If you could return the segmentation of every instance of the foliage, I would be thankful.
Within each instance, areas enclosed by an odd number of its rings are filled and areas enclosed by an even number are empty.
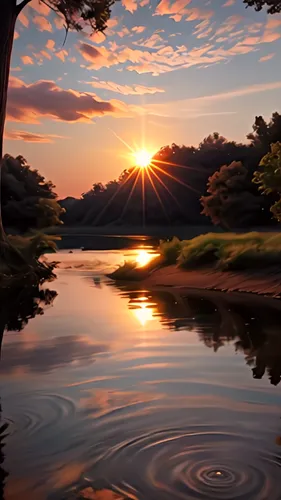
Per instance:
[[[255,223],[256,220],[260,219],[260,221],[264,220],[263,214],[264,206],[264,202],[263,197],[258,195],[258,191],[254,188],[248,170],[243,166],[241,162],[233,162],[229,165],[224,165],[209,178],[207,186],[208,195],[201,197],[201,202],[203,206],[202,214],[211,218],[213,224],[218,225],[218,224],[227,229],[237,227],[247,227]]]
[[[281,12],[281,1],[279,0],[243,0],[244,3],[248,6],[254,7],[256,11],[260,11],[264,8],[266,8],[268,13],[271,14],[277,13]]]
[[[165,241],[161,240],[160,242],[159,249],[160,253],[164,258],[166,263],[169,264],[175,264],[180,254],[182,245],[181,241],[176,237],[174,237],[169,241]]]
[[[234,270],[246,270],[250,268],[260,269],[264,266],[276,265],[280,266],[281,258],[281,234],[271,233],[266,233],[253,232],[240,235],[235,233],[221,234],[210,233],[206,235],[202,235],[191,240],[182,242],[182,249],[178,259],[178,265],[185,268],[190,268],[196,266],[200,267],[212,264],[217,268],[223,270],[233,269]]]
[[[262,194],[268,195],[273,194],[278,196],[278,200],[274,203],[270,209],[276,219],[280,222],[281,220],[281,141],[271,145],[271,152],[267,153],[262,159],[260,163],[260,167],[262,167],[262,170],[258,170],[254,173],[253,182],[259,185],[259,189]]]
[[[88,26],[92,31],[104,31],[108,20],[109,20],[112,6],[116,0],[40,0],[58,14],[63,16],[67,30],[71,29],[79,31]]]
[[[5,155],[2,164],[2,209],[4,226],[15,228],[21,232],[24,232],[31,228],[35,228],[39,229],[54,225],[61,224],[60,216],[65,212],[56,200],[57,195],[54,191],[55,186],[50,181],[46,181],[44,177],[36,170],[31,168],[22,156],[15,158],[9,155]]]
[[[62,220],[68,225],[98,226],[111,224],[120,225],[179,225],[186,224],[199,226],[206,224],[199,198],[205,193],[208,179],[223,166],[241,162],[244,167],[224,167],[218,180],[240,168],[240,178],[230,175],[225,181],[232,189],[228,191],[227,199],[216,198],[212,192],[213,200],[219,201],[219,213],[224,212],[224,227],[236,227],[241,224],[246,227],[250,224],[254,226],[273,224],[270,210],[271,200],[259,195],[258,188],[251,183],[252,174],[257,168],[262,157],[269,151],[272,140],[281,140],[281,115],[274,112],[271,119],[267,124],[262,117],[256,117],[252,133],[247,136],[251,144],[243,144],[228,140],[216,132],[207,136],[197,147],[173,144],[162,148],[153,156],[154,167],[144,178],[145,198],[143,202],[142,180],[138,169],[132,168],[123,172],[118,179],[111,181],[106,184],[95,183],[90,191],[83,193],[80,199],[67,198],[59,203],[67,210]],[[217,195],[224,188],[219,184]],[[214,213],[218,208],[212,209],[212,219]]]
[[[281,115],[276,112],[272,114],[272,117],[267,124],[262,116],[255,116],[255,122],[253,126],[253,132],[247,135],[247,140],[248,138],[253,146],[261,148],[265,153],[269,151],[271,143],[281,140]]]

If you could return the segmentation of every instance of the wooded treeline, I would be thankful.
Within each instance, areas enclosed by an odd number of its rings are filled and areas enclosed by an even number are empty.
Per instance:
[[[281,188],[281,150],[277,145],[271,153],[271,145],[281,142],[281,115],[275,111],[267,124],[262,116],[256,117],[252,132],[247,135],[247,144],[230,141],[218,133],[209,134],[197,147],[173,144],[161,148],[154,157],[151,168],[142,170],[134,167],[121,173],[119,178],[104,184],[96,182],[90,191],[83,193],[79,199],[69,197],[58,202],[52,182],[45,180],[37,170],[32,170],[21,156],[16,159],[6,155],[2,173],[3,218],[5,227],[15,227],[19,232],[24,232],[31,228],[43,228],[63,222],[67,225],[89,225],[97,226],[110,224],[129,225],[147,225],[188,224],[193,225],[220,224],[224,229],[232,228],[273,225],[277,223]],[[275,163],[272,169],[272,157]],[[263,158],[268,154],[266,162]]]

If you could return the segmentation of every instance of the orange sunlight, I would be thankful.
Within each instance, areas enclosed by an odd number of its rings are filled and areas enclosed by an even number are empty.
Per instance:
[[[138,265],[138,267],[143,267],[147,265],[151,260],[159,255],[160,254],[150,253],[149,251],[143,250],[138,250],[138,252],[135,259]]]
[[[135,160],[136,166],[140,168],[147,168],[151,163],[151,159],[152,161],[153,154],[149,152],[149,151],[145,149],[140,149],[142,150],[138,150],[133,153],[133,156]]]

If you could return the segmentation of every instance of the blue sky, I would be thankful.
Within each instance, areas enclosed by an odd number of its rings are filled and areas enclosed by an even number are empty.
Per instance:
[[[231,139],[243,141],[250,130],[255,116],[262,114],[268,119],[273,111],[280,111],[281,93],[281,15],[268,16],[265,11],[258,13],[244,5],[242,0],[122,0],[113,7],[111,19],[105,36],[98,34],[91,37],[86,33],[69,33],[64,46],[65,35],[62,20],[37,0],[33,0],[24,10],[17,23],[12,62],[6,130],[5,151],[14,155],[21,154],[36,168],[56,184],[59,195],[79,195],[97,181],[106,181],[117,177],[122,170],[132,164],[132,157],[120,138],[134,148],[145,147],[152,151],[172,142],[195,146],[209,133],[217,131]]]

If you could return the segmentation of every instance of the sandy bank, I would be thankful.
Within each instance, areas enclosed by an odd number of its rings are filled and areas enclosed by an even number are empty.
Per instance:
[[[193,288],[201,289],[216,290],[231,292],[246,292],[277,297],[281,296],[281,272],[280,268],[269,268],[265,270],[246,272],[241,272],[219,271],[211,269],[197,270],[184,270],[174,266],[167,266],[155,271],[149,276],[142,281],[143,285],[149,287],[161,286]]]

